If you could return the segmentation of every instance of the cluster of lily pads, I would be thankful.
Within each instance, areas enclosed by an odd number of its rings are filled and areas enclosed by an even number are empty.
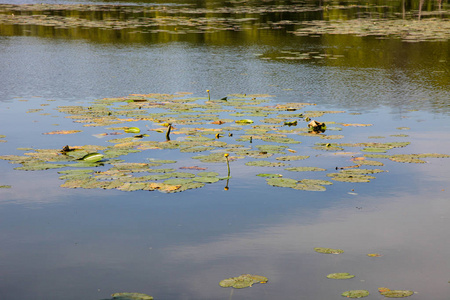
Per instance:
[[[414,294],[414,292],[409,290],[392,290],[388,288],[382,287],[378,289],[378,290],[381,295],[387,298],[401,298],[408,297]],[[345,297],[352,298],[361,298],[369,296],[369,291],[365,290],[350,290],[342,293],[341,295]],[[344,250],[340,249],[318,247],[313,249],[315,252],[326,254],[340,254],[344,253]],[[330,279],[351,279],[355,277],[355,275],[345,272],[341,273],[332,273],[325,276]],[[382,255],[376,253],[372,253],[367,255],[370,257],[378,257]]]
[[[219,286],[226,288],[230,287],[232,288],[230,296],[230,300],[232,295],[233,289],[241,289],[251,287],[255,284],[260,283],[264,284],[269,281],[267,277],[261,275],[249,274],[244,274],[237,276],[224,279],[219,282]],[[414,292],[409,290],[392,290],[385,287],[381,287],[377,289],[381,296],[388,298],[403,298],[408,297],[414,294]],[[146,294],[138,293],[112,293],[112,299],[121,300],[151,300],[154,298]],[[369,291],[365,290],[349,290],[342,293],[341,295],[348,298],[361,298],[369,296]],[[325,276],[329,279],[335,279],[340,280],[351,279],[355,277],[355,275],[344,272],[342,273],[332,273]],[[324,247],[317,247],[313,250],[318,253],[327,254],[341,254],[345,251],[341,249],[326,248]],[[382,255],[376,253],[367,254],[370,257],[378,257]]]
[[[372,124],[337,123],[332,121],[322,122],[315,120],[325,115],[342,114],[344,111],[316,111],[304,109],[313,104],[305,103],[269,103],[270,95],[233,95],[217,100],[207,97],[188,97],[187,92],[173,95],[159,94],[131,95],[127,97],[98,99],[86,106],[60,106],[56,109],[79,126],[96,128],[100,132],[93,135],[99,138],[110,138],[105,145],[61,145],[61,149],[18,148],[24,155],[1,155],[1,159],[20,165],[16,170],[32,171],[57,169],[64,188],[96,188],[126,191],[146,190],[173,193],[199,188],[223,180],[227,180],[226,190],[231,177],[230,164],[255,169],[255,175],[264,178],[269,186],[311,191],[323,191],[334,182],[364,183],[373,180],[376,174],[386,172],[380,168],[385,164],[377,159],[389,159],[394,162],[413,163],[425,163],[425,158],[449,158],[449,154],[386,154],[390,149],[407,147],[410,142],[381,142],[339,143],[333,141],[344,138],[342,134],[326,134],[330,132],[341,132],[347,127],[366,127]],[[319,156],[330,152],[337,156],[352,153],[348,166],[341,167],[331,166],[327,169],[302,163],[309,160],[310,156],[296,153],[304,150],[300,145],[304,137],[313,137],[323,141],[315,143],[308,151],[316,151]],[[71,134],[82,135],[83,131],[79,129],[69,129],[42,133],[54,137]],[[190,154],[194,162],[178,162],[176,158],[185,153]],[[329,171],[323,178],[306,178],[302,174],[319,174]],[[164,151],[166,159],[157,159],[151,156],[156,151]],[[258,169],[277,169],[277,172],[257,173]],[[136,153],[143,153],[136,162],[130,157]],[[362,152],[345,152],[349,148],[357,148]],[[288,177],[280,173],[291,173]],[[228,171],[225,177],[225,163]]]

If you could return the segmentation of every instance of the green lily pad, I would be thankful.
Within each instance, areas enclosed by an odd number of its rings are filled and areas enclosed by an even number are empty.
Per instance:
[[[291,167],[289,168],[285,168],[285,170],[290,171],[299,172],[316,171],[326,171],[326,169],[315,167]]]
[[[309,156],[295,155],[296,156],[293,155],[289,156],[281,156],[276,158],[276,160],[285,161],[290,161],[303,160],[309,158]]]
[[[111,295],[115,300],[151,300],[155,299],[153,297],[146,294],[140,293],[131,293],[126,292],[122,293],[115,293]]]
[[[403,290],[388,290],[390,291],[386,291],[380,292],[380,294],[388,298],[401,298],[408,297],[414,294],[414,292],[413,291]]]
[[[78,160],[81,160],[87,162],[97,162],[103,159],[104,157],[104,155],[99,153],[91,153],[87,154]]]
[[[269,281],[266,277],[258,275],[246,274],[239,275],[241,276],[225,279],[219,282],[220,287],[232,287],[237,289],[249,287],[256,283],[266,283]]]
[[[342,292],[342,296],[350,298],[361,298],[369,296],[369,291],[365,290],[350,290],[343,293]]]
[[[254,121],[249,119],[243,119],[239,120],[237,120],[234,122],[241,125],[245,125],[254,123]]]
[[[261,160],[262,161],[251,161],[244,164],[248,166],[266,167],[277,167],[288,166],[288,164],[277,162],[273,162]]]
[[[265,173],[262,173],[255,175],[261,177],[274,178],[279,178],[284,176],[281,174]]]
[[[214,183],[219,181],[220,179],[217,177],[200,176],[199,177],[195,177],[193,180],[197,182],[208,183]]]
[[[327,275],[327,278],[334,279],[348,279],[356,277],[354,276],[356,275],[352,275],[348,273],[332,273]]]
[[[288,178],[284,178],[274,177],[272,178],[267,178],[266,180],[267,184],[274,186],[281,187],[288,187],[292,188],[296,186],[298,182],[298,180]]]
[[[299,190],[312,191],[326,191],[326,189],[324,186],[316,184],[305,184],[300,182],[294,186],[293,189]]]
[[[313,250],[319,253],[330,254],[340,254],[344,252],[345,251],[340,249],[326,248],[321,247],[317,247]]]

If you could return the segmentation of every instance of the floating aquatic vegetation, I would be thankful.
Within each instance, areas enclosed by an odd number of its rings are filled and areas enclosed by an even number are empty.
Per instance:
[[[370,182],[371,179],[375,179],[375,177],[367,175],[368,174],[372,174],[384,172],[383,170],[377,169],[346,169],[342,170],[338,173],[330,173],[326,175],[336,181],[347,182]]]
[[[89,153],[79,159],[80,160],[87,162],[96,162],[101,161],[104,157],[104,155],[99,153]]]
[[[293,32],[296,35],[338,34],[353,35],[364,37],[365,36],[375,36],[392,37],[400,39],[405,42],[434,41],[445,41],[450,39],[450,25],[445,18],[441,19],[437,18],[429,18],[420,20],[414,19],[384,19],[358,18],[345,20],[338,19],[334,20],[325,20],[303,21],[301,28]]]
[[[278,187],[287,187],[291,188],[295,187],[298,183],[298,180],[288,178],[273,177],[271,178],[266,179],[267,184]]]
[[[57,134],[61,135],[72,134],[80,132],[83,132],[80,130],[62,130],[58,131],[54,131],[45,133],[42,134],[47,135],[53,135]]]
[[[381,257],[382,255],[378,253],[369,253],[371,254],[367,254],[367,256],[372,257]]]
[[[259,283],[266,283],[268,282],[268,278],[263,276],[258,275],[246,274],[242,274],[241,276],[225,279],[219,282],[220,287],[232,287],[238,289],[243,288],[250,287],[254,284]]]
[[[133,293],[127,292],[124,292],[120,293],[115,293],[110,296],[112,296],[114,300],[151,300],[155,299],[153,297],[146,294],[140,293]]]
[[[0,188],[5,188],[5,189],[13,187],[10,185],[0,185]]]
[[[277,162],[273,162],[263,160],[259,161],[251,161],[244,164],[248,166],[265,167],[279,167],[288,166],[288,164]]]
[[[340,249],[326,248],[321,247],[317,247],[313,250],[319,253],[330,254],[340,254],[344,252],[345,251]]]
[[[309,158],[309,156],[301,155],[292,155],[288,156],[280,156],[276,158],[276,160],[285,161],[292,161],[303,160]]]
[[[289,167],[284,169],[288,171],[300,172],[317,171],[326,171],[326,169],[315,167]]]
[[[348,273],[332,273],[330,274],[329,274],[325,277],[332,279],[350,279],[355,277],[355,275],[352,275]]]
[[[124,132],[129,133],[140,133],[140,129],[137,127],[125,127],[124,130]]]
[[[308,128],[300,123],[326,114],[343,113],[342,111],[298,111],[311,103],[290,103],[271,105],[259,105],[267,100],[258,98],[269,96],[228,95],[226,100],[216,100],[165,94],[147,94],[116,98],[97,99],[87,106],[59,106],[57,110],[76,122],[86,125],[104,127],[101,132],[112,131],[99,136],[114,136],[108,142],[109,146],[88,145],[82,146],[66,146],[62,149],[37,149],[22,147],[27,152],[22,155],[5,155],[0,158],[14,164],[19,164],[16,170],[36,170],[59,169],[60,179],[66,181],[60,186],[68,188],[89,188],[116,189],[122,191],[159,191],[167,193],[179,192],[202,187],[230,177],[229,163],[241,159],[247,160],[238,167],[253,168],[257,177],[265,177],[268,185],[308,191],[324,191],[331,182],[323,178],[298,180],[271,173],[257,174],[257,167],[283,167],[288,171],[325,171],[325,168],[299,166],[298,161],[308,159],[310,155],[286,155],[286,151],[294,154],[304,148],[296,147],[305,135],[319,137],[323,139],[339,139],[344,135],[326,135],[319,132],[308,132]],[[448,154],[400,154],[390,155],[384,154],[368,154],[351,159],[357,166],[336,168],[339,172],[327,174],[333,181],[356,182],[371,182],[372,174],[384,172],[378,169],[354,169],[361,166],[383,166],[381,162],[365,158],[389,159],[396,162],[425,163],[424,158],[449,158]],[[307,151],[321,150],[334,151],[338,154],[347,153],[349,157],[357,155],[361,152],[343,152],[349,147],[358,147],[362,151],[388,151],[392,149],[406,147],[410,142],[352,143],[324,142],[308,147]],[[228,177],[219,177],[220,166],[208,166],[210,172],[189,173],[175,171],[179,169],[194,170],[207,170],[206,165],[184,167],[186,153],[207,152],[203,155],[189,157],[205,164],[227,162]],[[166,139],[160,134],[142,134],[123,138],[115,136],[125,132],[136,133],[144,126],[153,131],[166,133]],[[156,152],[172,153],[167,158],[181,156],[179,166],[177,160],[148,158],[142,163],[142,156],[148,157]],[[329,124],[339,124],[332,121],[324,122],[313,121],[321,128],[343,130],[342,128],[329,128]],[[261,118],[235,120],[226,116],[256,115]],[[354,126],[363,128],[371,124],[344,123],[342,127]],[[173,168],[155,168],[164,164],[174,164]],[[131,122],[137,127],[117,125],[110,125]],[[138,163],[130,160],[139,156]],[[228,121],[231,126],[221,126]],[[332,157],[329,153],[319,155]],[[292,150],[285,144],[292,144]],[[140,156],[131,154],[143,152]],[[276,114],[275,118],[267,117]],[[170,140],[174,135],[178,138]]]
[[[388,298],[401,298],[408,297],[414,294],[414,292],[413,291],[405,290],[392,290],[383,287],[378,289],[381,295]]]
[[[256,176],[269,178],[279,178],[284,176],[282,174],[266,173],[259,173],[261,174],[257,174]]]
[[[350,290],[345,292],[344,293],[343,291],[342,296],[349,298],[361,298],[369,296],[369,291],[365,290]]]

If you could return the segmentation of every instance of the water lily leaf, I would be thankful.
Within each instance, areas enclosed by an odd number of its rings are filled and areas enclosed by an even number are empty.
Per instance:
[[[129,133],[140,133],[140,129],[137,127],[125,127],[124,130],[124,132]]]
[[[255,175],[261,177],[274,178],[279,178],[284,176],[281,174],[264,173],[263,173],[262,173]]]
[[[348,279],[356,277],[354,276],[356,275],[352,275],[348,273],[332,273],[327,275],[327,278],[334,279]]]
[[[382,255],[378,253],[369,253],[371,254],[367,254],[367,256],[372,257],[381,257]]]
[[[210,177],[215,177],[219,175],[219,173],[215,172],[199,172],[198,171],[197,176]]]
[[[299,181],[299,182],[307,185],[332,185],[333,183],[329,181],[325,180],[313,179],[304,179]]]
[[[249,119],[242,119],[240,120],[236,120],[235,123],[243,125],[251,124],[255,122]]]
[[[305,184],[300,182],[294,186],[293,189],[299,190],[312,191],[326,191],[326,189],[324,186],[315,184]]]
[[[288,164],[277,162],[273,162],[261,160],[262,161],[251,161],[244,164],[248,166],[266,167],[277,167],[288,166]]]
[[[201,176],[197,177],[196,176],[193,180],[197,182],[208,183],[214,183],[219,181],[220,179],[217,177]]]
[[[220,287],[232,287],[237,289],[249,287],[256,283],[266,283],[269,281],[266,277],[258,275],[246,274],[239,275],[241,276],[225,279],[219,282]]]
[[[97,162],[103,159],[104,155],[99,153],[91,153],[87,154],[78,160],[81,160],[87,162]]]
[[[343,293],[342,292],[342,296],[350,298],[361,298],[369,296],[369,292],[366,290],[349,290],[351,291],[347,291]]]
[[[315,167],[291,167],[289,168],[285,168],[285,170],[290,171],[298,172],[315,171],[326,171],[326,169]]]
[[[179,186],[193,182],[193,179],[191,178],[173,178],[164,181],[164,184],[169,185],[181,185]]]
[[[6,189],[7,188],[11,188],[13,186],[9,185],[0,185],[0,188],[5,188]]]
[[[370,179],[375,179],[375,177],[367,175],[360,174],[344,173],[330,173],[326,175],[332,178],[332,180],[343,182],[350,182],[359,183],[370,182]]]
[[[401,298],[408,297],[414,294],[414,292],[413,291],[405,290],[390,290],[386,291],[380,291],[380,294],[388,298]]]
[[[62,135],[78,133],[79,132],[83,132],[80,130],[62,130],[58,131],[54,131],[45,133],[42,134],[47,135],[54,135],[58,134]]]
[[[121,293],[115,293],[111,295],[115,300],[151,300],[155,299],[153,297],[146,294],[140,293],[132,293],[125,292]]]
[[[266,180],[267,184],[274,186],[281,187],[288,187],[292,188],[296,186],[298,182],[298,180],[288,178],[284,178],[274,177],[272,178],[267,178]]]
[[[67,166],[68,165],[62,164],[56,164],[39,161],[34,161],[32,162],[24,162],[21,167],[18,167],[14,168],[15,170],[34,171],[63,168]]]
[[[319,253],[332,254],[340,254],[344,252],[344,250],[339,249],[325,248],[321,247],[317,247],[313,250]]]
[[[288,146],[278,145],[258,145],[256,146],[260,151],[270,153],[283,153],[283,152],[287,147]]]

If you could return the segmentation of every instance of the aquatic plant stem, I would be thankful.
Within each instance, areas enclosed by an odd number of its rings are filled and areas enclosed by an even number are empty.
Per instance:
[[[208,96],[208,101],[210,101],[210,90],[207,90]]]
[[[232,298],[234,289],[232,288],[230,292],[229,300],[233,299]]]
[[[230,178],[230,169],[229,160],[228,158],[229,154],[227,153],[225,153],[224,156],[226,158],[228,173],[227,177]]]
[[[169,141],[170,141],[170,135],[171,129],[172,127],[170,123],[168,126],[168,128],[166,134],[166,140]]]

